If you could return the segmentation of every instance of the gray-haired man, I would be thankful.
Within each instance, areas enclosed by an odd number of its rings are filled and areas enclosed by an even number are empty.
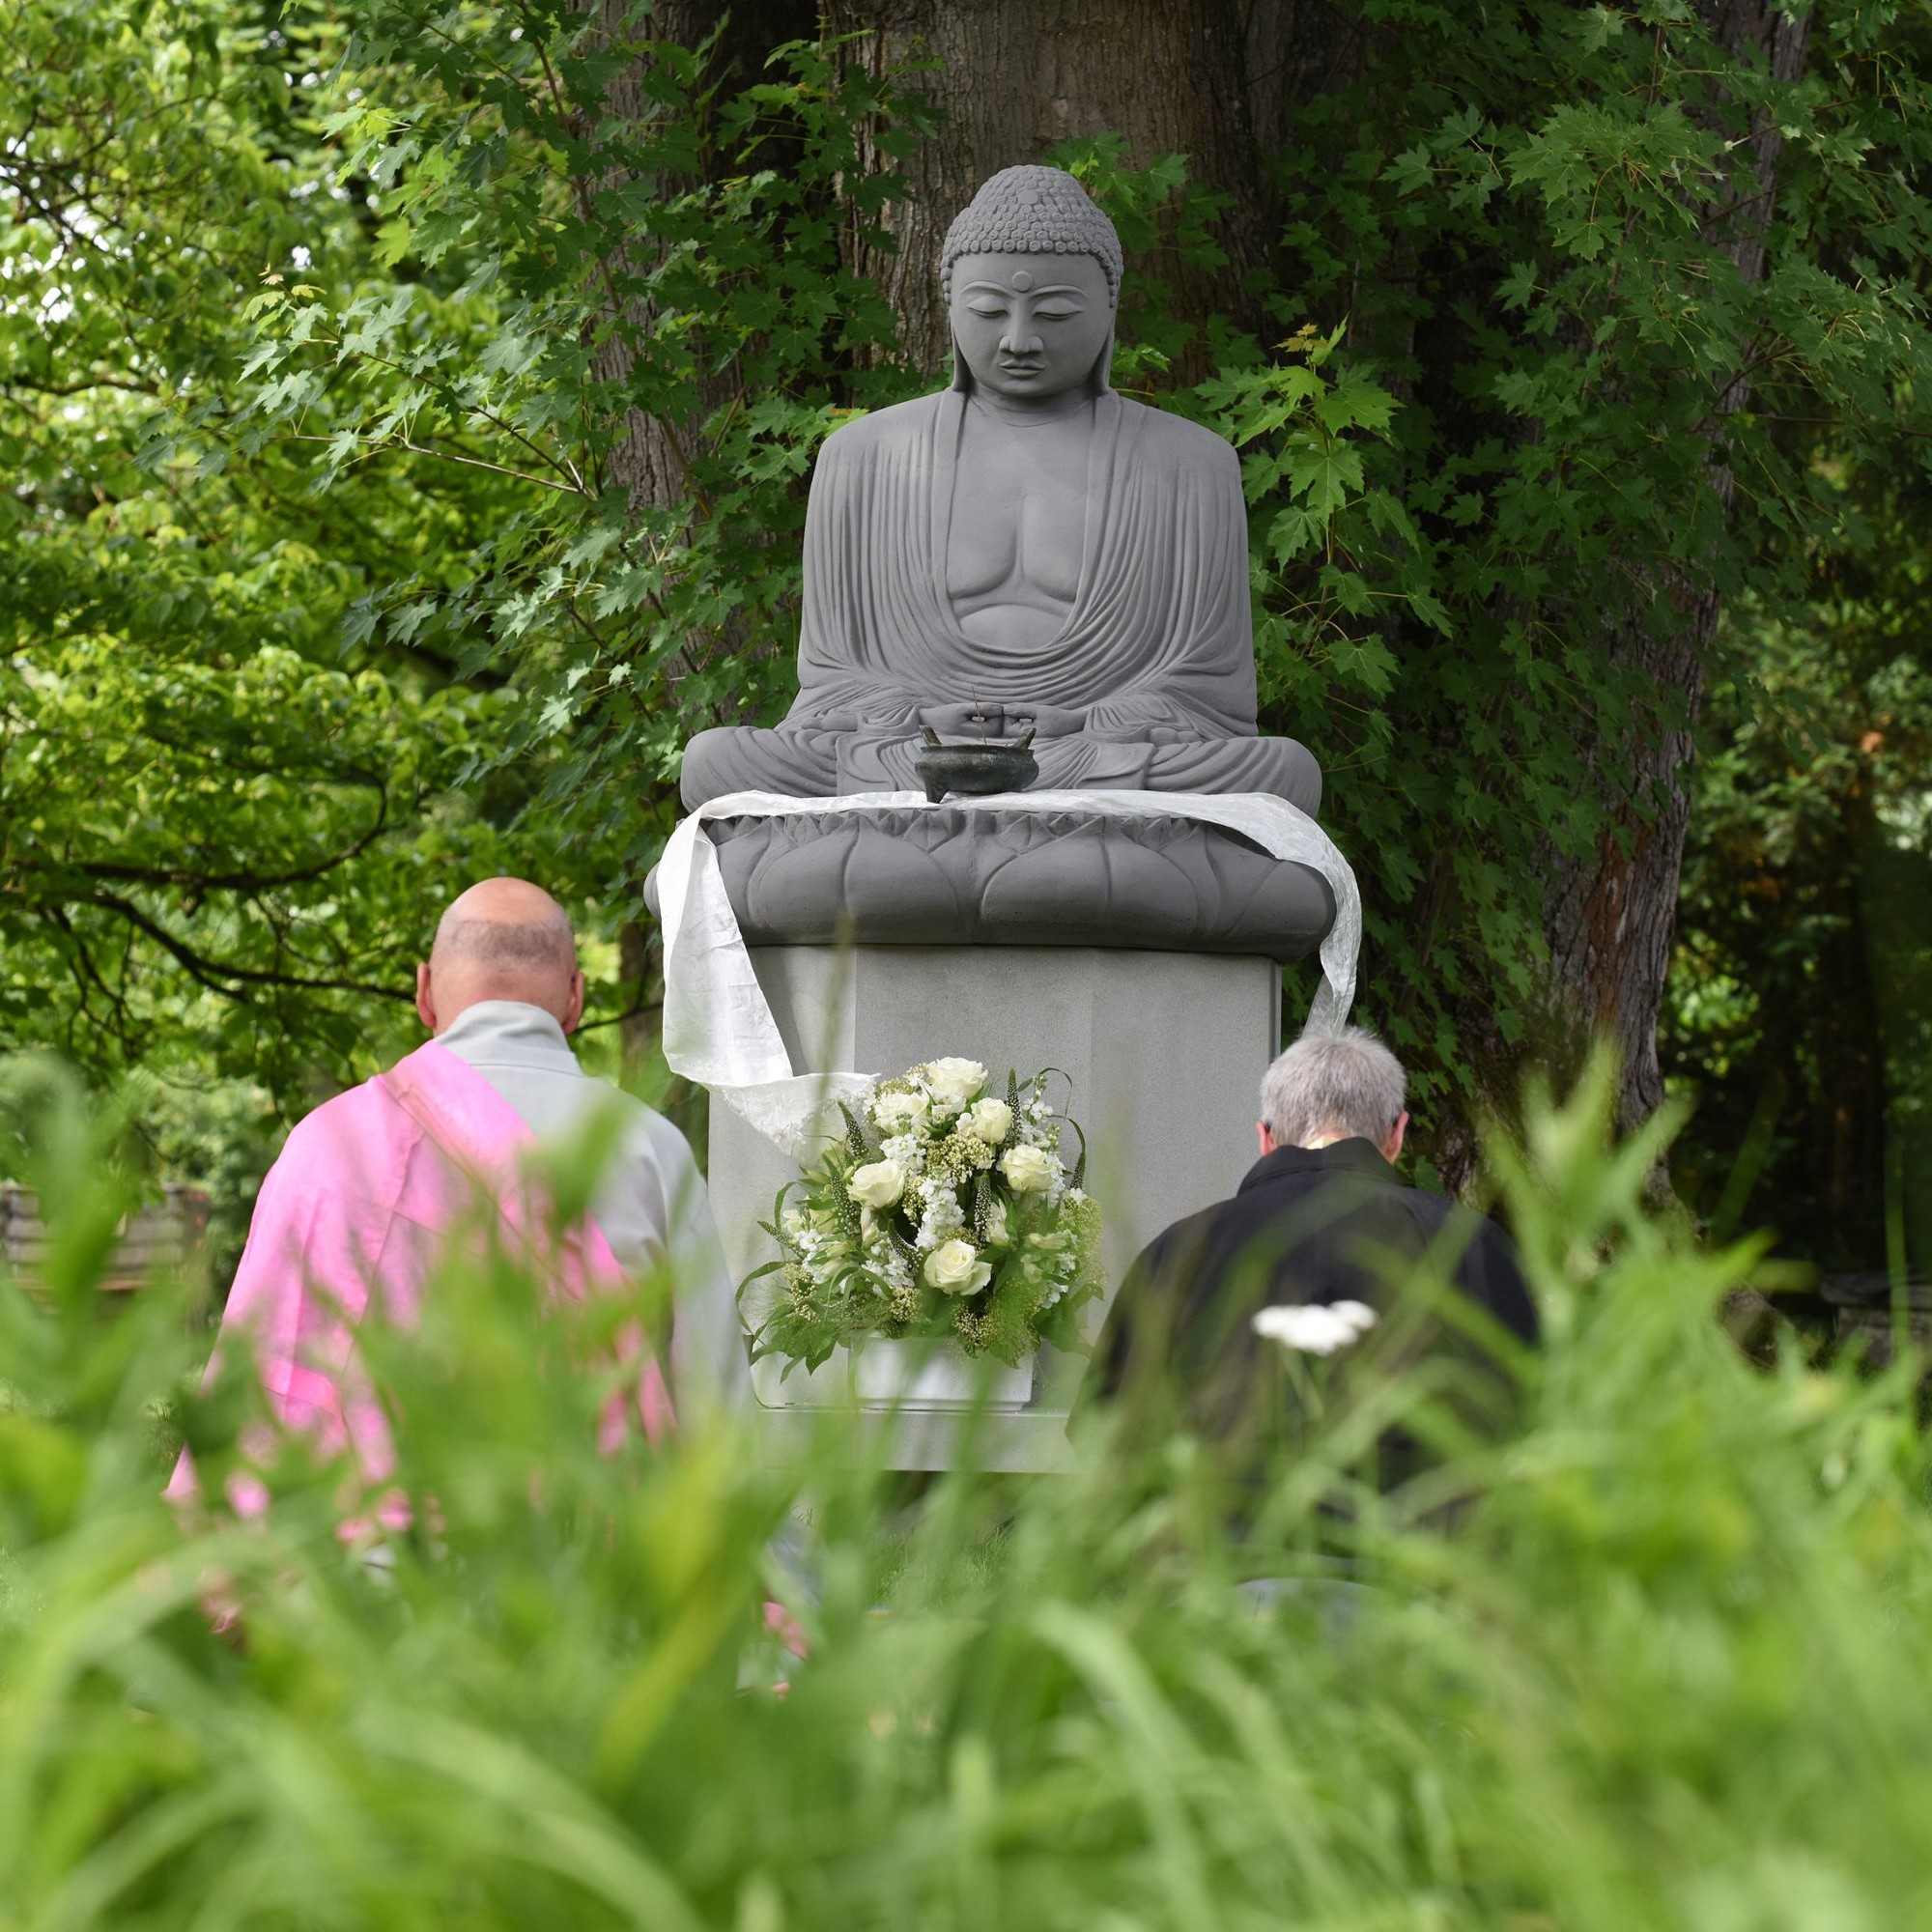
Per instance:
[[[1384,1314],[1405,1280],[1432,1262],[1489,1318],[1526,1342],[1537,1338],[1537,1320],[1511,1245],[1495,1225],[1446,1199],[1403,1184],[1393,1169],[1407,1126],[1405,1069],[1367,1029],[1350,1028],[1337,1035],[1303,1037],[1269,1065],[1262,1083],[1258,1160],[1234,1196],[1166,1229],[1138,1258],[1116,1297],[1095,1351],[1087,1393],[1104,1399],[1141,1382],[1169,1394],[1182,1417],[1211,1435],[1247,1430],[1259,1392],[1279,1386],[1267,1369],[1282,1342],[1324,1351],[1346,1312],[1328,1320],[1308,1311],[1356,1305],[1371,1318]]]

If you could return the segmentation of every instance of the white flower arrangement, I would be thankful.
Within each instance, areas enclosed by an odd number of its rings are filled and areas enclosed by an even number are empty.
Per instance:
[[[1097,1293],[1097,1208],[1082,1187],[1084,1151],[1069,1171],[1061,1154],[1063,1132],[1080,1130],[1047,1105],[1044,1073],[1022,1080],[1009,1072],[1005,1099],[986,1093],[987,1069],[975,1060],[947,1056],[879,1084],[860,1110],[846,1110],[847,1135],[781,1194],[768,1229],[781,1256],[747,1280],[779,1272],[785,1293],[757,1332],[754,1350],[817,1367],[835,1348],[867,1334],[944,1336],[973,1355],[989,1354],[1015,1366],[1065,1326],[1072,1310]]]

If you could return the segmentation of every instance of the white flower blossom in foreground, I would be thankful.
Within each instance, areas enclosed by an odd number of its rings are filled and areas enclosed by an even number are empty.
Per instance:
[[[1250,1323],[1254,1333],[1296,1351],[1326,1356],[1354,1344],[1378,1322],[1377,1312],[1359,1301],[1346,1300],[1331,1304],[1272,1305],[1255,1313]]]

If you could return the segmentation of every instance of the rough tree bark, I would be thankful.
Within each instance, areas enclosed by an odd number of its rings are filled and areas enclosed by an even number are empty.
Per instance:
[[[720,81],[755,79],[771,48],[786,41],[810,37],[815,25],[810,0],[743,0],[726,14],[710,0],[657,0],[643,27],[653,39],[693,47],[718,32],[708,73]],[[733,379],[727,371],[700,375],[686,408],[675,418],[633,408],[607,459],[605,481],[623,490],[634,515],[647,507],[676,505],[687,497],[687,465],[705,418],[728,397]],[[621,1055],[627,1069],[641,1065],[657,1041],[659,1009],[645,1003],[645,993],[662,968],[656,930],[630,920],[619,930],[619,975],[634,990],[631,1012],[620,1024]],[[607,334],[592,363],[599,384],[622,384],[632,369],[636,343],[650,327],[649,305],[632,298],[623,305],[624,327]],[[607,82],[603,110],[622,123],[641,124],[651,116],[648,75],[642,64],[633,64]],[[579,0],[609,39],[633,38],[640,32],[633,0]],[[592,194],[623,183],[615,174],[590,186]],[[750,639],[726,639],[724,647],[750,648]],[[608,265],[615,270],[639,267],[621,262]]]
[[[923,80],[924,90],[945,117],[937,136],[922,146],[905,170],[913,197],[892,213],[895,252],[865,250],[856,266],[878,279],[903,323],[902,346],[917,367],[937,372],[951,351],[938,282],[940,251],[948,225],[986,177],[1006,166],[1040,160],[1057,143],[1110,131],[1122,135],[1135,166],[1173,153],[1187,156],[1192,175],[1234,196],[1216,237],[1230,258],[1227,270],[1208,271],[1173,259],[1158,264],[1182,317],[1244,313],[1243,275],[1266,263],[1272,229],[1249,106],[1245,9],[1227,0],[825,0],[826,24],[836,33],[860,35],[850,55],[877,72],[895,63],[933,57],[943,64]]]
[[[747,83],[756,78],[771,48],[786,41],[810,36],[814,29],[810,0],[746,0],[726,13],[711,0],[657,0],[643,25],[653,39],[694,48],[718,33],[708,71],[710,78]],[[607,480],[624,488],[634,508],[678,503],[686,492],[685,467],[699,422],[730,393],[728,373],[700,376],[687,410],[674,420],[634,409],[607,462]],[[649,329],[648,306],[632,300],[624,308],[628,329],[608,336],[593,363],[599,383],[622,383],[633,365],[635,337]],[[607,82],[604,109],[618,121],[640,126],[653,116],[644,65],[636,63]],[[584,12],[596,15],[603,33],[611,40],[637,37],[636,0],[580,0]],[[592,192],[622,185],[623,177],[614,175],[593,185]]]
[[[1545,929],[1550,952],[1549,990],[1555,1016],[1577,1039],[1600,1036],[1613,1042],[1621,1058],[1620,1124],[1629,1129],[1649,1117],[1664,1100],[1656,1025],[1674,946],[1678,895],[1690,805],[1690,774],[1707,663],[1720,617],[1719,595],[1706,582],[1673,572],[1662,583],[1680,622],[1660,640],[1634,615],[1606,613],[1605,650],[1613,668],[1634,673],[1663,700],[1648,727],[1632,733],[1625,747],[1630,782],[1605,796],[1606,823],[1595,851],[1579,863],[1552,860],[1548,868]],[[1768,115],[1728,159],[1729,177],[1705,239],[1729,254],[1747,283],[1761,279],[1781,136]],[[1704,0],[1703,15],[1714,36],[1732,53],[1757,53],[1774,79],[1789,83],[1804,67],[1808,22],[1761,0]],[[1748,404],[1749,384],[1739,377],[1713,397],[1706,481],[1728,517],[1736,486],[1722,456],[1722,423]],[[1473,1168],[1474,1149],[1463,1136],[1444,1173],[1459,1179]]]

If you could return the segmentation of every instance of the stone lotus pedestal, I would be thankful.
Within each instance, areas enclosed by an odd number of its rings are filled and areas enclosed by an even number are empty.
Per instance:
[[[1316,869],[1277,861],[1238,835],[1176,815],[1130,822],[1064,808],[992,818],[956,807],[925,811],[881,809],[836,819],[717,818],[708,828],[741,929],[750,944],[833,943],[841,937],[866,945],[1153,948],[1296,960],[1314,951],[1335,921],[1335,896]]]
[[[796,1069],[861,1068],[888,1074],[942,1053],[979,1058],[1002,1086],[1008,1069],[1062,1068],[1072,1080],[1068,1110],[1089,1138],[1089,1186],[1104,1209],[1103,1261],[1111,1283],[1163,1226],[1230,1193],[1254,1158],[1255,1090],[1279,1038],[1280,980],[1267,958],[1094,948],[943,947],[753,947],[751,956]],[[738,1279],[776,1257],[760,1226],[794,1164],[723,1106],[713,1104],[710,1132],[710,1193],[730,1266]],[[974,1427],[974,1455],[987,1467],[1043,1472],[1065,1463],[1066,1415],[1085,1365],[1081,1357],[1045,1350],[1025,1405],[986,1416]],[[850,1367],[841,1350],[814,1376],[767,1360],[753,1372],[774,1456],[787,1458],[802,1446],[816,1406],[853,1400]],[[921,1405],[915,1388],[898,1407],[884,1450],[894,1467],[949,1467],[962,1422],[955,1408]],[[748,1317],[759,1318],[769,1279],[747,1296]],[[1099,1309],[1088,1310],[1088,1334],[1098,1328]]]

